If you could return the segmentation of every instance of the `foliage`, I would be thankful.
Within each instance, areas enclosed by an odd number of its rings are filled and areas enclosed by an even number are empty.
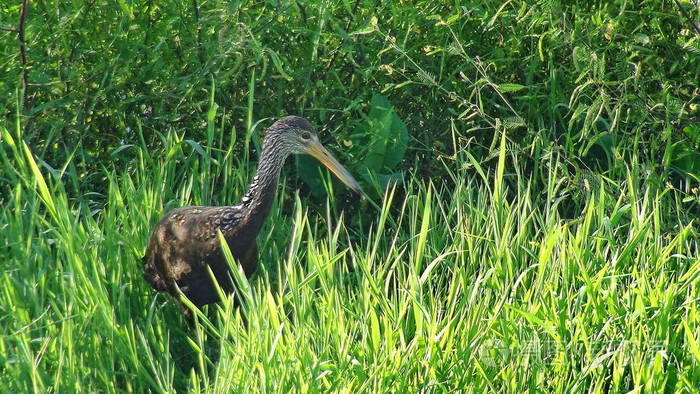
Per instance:
[[[26,60],[22,58],[17,30],[22,1],[0,3],[0,354],[0,385],[10,392],[43,391],[443,391],[693,391],[700,376],[700,323],[698,319],[700,179],[700,39],[677,5],[699,18],[693,3],[664,0],[599,2],[543,0],[481,1],[331,1],[291,2],[133,0],[74,2],[30,1],[24,29]],[[151,291],[141,277],[140,260],[150,227],[165,211],[183,205],[234,203],[244,192],[260,149],[260,133],[274,118],[291,113],[307,117],[320,128],[325,145],[369,187],[371,201],[350,201],[308,160],[287,168],[271,216],[258,239],[262,267],[249,282],[242,277],[237,306],[230,299],[202,310],[194,327],[188,328],[174,302]]]
[[[457,5],[422,0],[414,4],[389,2],[250,2],[96,1],[78,3],[50,1],[30,2],[26,32],[28,85],[24,91],[16,33],[0,30],[0,110],[11,125],[17,96],[24,98],[22,120],[31,147],[51,167],[61,166],[72,153],[80,159],[76,163],[86,175],[110,161],[109,152],[122,145],[137,144],[141,134],[150,148],[160,146],[158,135],[170,129],[202,143],[206,134],[202,113],[208,105],[212,78],[216,82],[217,122],[240,139],[263,126],[256,122],[293,112],[334,133],[336,141],[350,141],[371,107],[371,96],[381,92],[396,108],[411,137],[405,164],[420,176],[445,176],[440,159],[449,158],[455,151],[468,148],[480,163],[490,166],[496,122],[519,130],[509,136],[522,151],[532,154],[532,168],[542,168],[541,159],[554,147],[562,149],[567,164],[577,170],[589,168],[612,178],[624,177],[625,169],[618,158],[645,163],[664,179],[676,171],[685,176],[684,167],[672,166],[674,144],[688,140],[682,129],[699,122],[697,83],[700,78],[699,38],[672,1],[570,2],[524,0],[501,2],[466,1]],[[0,6],[0,26],[15,29],[21,3],[11,2]],[[82,193],[105,189],[104,178],[84,182]],[[365,159],[338,152],[342,162],[361,162]],[[125,163],[135,157],[122,154]],[[250,114],[249,99],[256,104]]]
[[[385,97],[379,94],[374,94],[371,100],[369,113],[364,124],[359,127],[355,134],[360,138],[369,138],[363,164],[371,175],[396,178],[396,175],[403,175],[403,171],[394,172],[403,159],[406,152],[408,140],[408,134],[406,126],[401,120],[392,106]],[[383,181],[381,189],[386,188],[387,183]]]
[[[368,136],[370,140],[364,162],[368,169],[376,172],[393,170],[402,160],[406,150],[408,136],[405,124],[401,120],[385,97],[376,93],[372,98],[366,124],[356,132],[360,136]]]

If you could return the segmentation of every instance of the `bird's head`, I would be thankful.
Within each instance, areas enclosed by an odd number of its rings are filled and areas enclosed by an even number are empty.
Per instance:
[[[363,196],[364,192],[358,183],[354,178],[321,143],[313,127],[306,119],[296,116],[288,116],[278,120],[267,130],[266,137],[274,138],[278,141],[280,146],[288,153],[297,154],[307,154],[312,156],[318,160],[332,172],[344,183],[354,191]]]

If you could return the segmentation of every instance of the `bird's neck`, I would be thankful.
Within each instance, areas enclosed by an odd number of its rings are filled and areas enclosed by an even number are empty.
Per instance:
[[[265,141],[257,170],[250,184],[248,192],[242,197],[240,203],[244,217],[248,218],[248,230],[256,235],[268,215],[276,194],[280,172],[288,155],[283,151],[282,147],[276,144],[275,141]]]

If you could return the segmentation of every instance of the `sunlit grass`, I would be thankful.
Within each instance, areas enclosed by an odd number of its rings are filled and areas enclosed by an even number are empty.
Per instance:
[[[496,150],[498,165],[493,175],[484,167],[476,171],[486,177],[452,169],[450,182],[428,183],[409,178],[403,186],[385,190],[377,210],[365,202],[341,211],[342,204],[333,200],[320,210],[308,210],[300,197],[283,192],[259,238],[261,267],[250,282],[238,274],[238,305],[228,299],[197,314],[197,323],[190,329],[172,299],[153,293],[142,279],[140,260],[151,225],[167,209],[188,203],[230,203],[245,190],[249,169],[231,155],[232,146],[203,146],[204,155],[176,134],[163,136],[165,155],[155,155],[139,145],[136,165],[120,174],[105,172],[109,186],[103,206],[93,207],[86,196],[71,195],[65,185],[81,180],[70,164],[52,174],[37,161],[17,130],[3,129],[2,172],[16,183],[0,212],[3,233],[0,299],[0,377],[8,391],[203,391],[226,392],[310,390],[368,391],[446,389],[518,391],[533,389],[562,392],[601,390],[692,390],[700,376],[699,318],[697,305],[700,268],[696,224],[681,214],[679,196],[672,188],[660,190],[641,185],[633,168],[618,188],[591,189],[576,216],[563,219],[558,206],[564,198],[556,172],[543,190],[535,190],[518,167],[504,137]],[[459,153],[458,162],[470,162],[466,153]]]
[[[520,0],[503,2],[146,2],[27,2],[26,59],[20,55],[19,17],[23,1],[0,7],[0,263],[0,392],[95,392],[404,391],[694,392],[700,380],[700,330],[698,326],[700,130],[697,123],[700,42],[680,7],[697,19],[690,1],[565,2]],[[198,312],[191,328],[170,296],[154,293],[142,278],[142,256],[150,229],[162,214],[178,206],[234,204],[245,191],[260,148],[259,131],[272,119],[287,113],[307,117],[369,193],[372,200],[350,200],[330,175],[318,178],[330,196],[312,188],[309,166],[289,163],[269,219],[259,237],[260,268],[249,281],[235,269],[238,294]],[[377,93],[406,127],[404,138],[386,127],[382,139],[402,142],[373,149],[372,102]],[[367,156],[390,151],[393,165],[368,166]]]

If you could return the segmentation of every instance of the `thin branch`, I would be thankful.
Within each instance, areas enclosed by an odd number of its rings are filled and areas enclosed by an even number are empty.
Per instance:
[[[357,11],[358,5],[359,7],[360,0],[356,0],[353,7],[352,12],[349,18],[345,27],[346,34],[349,30],[352,22]],[[333,56],[327,66],[325,70],[330,70],[334,63],[340,51],[340,49],[346,40],[347,38],[346,36],[341,42],[337,50],[334,52]]]
[[[60,80],[58,81],[54,81],[43,83],[29,83],[28,86],[37,87],[42,87],[54,85],[59,84],[66,83],[66,81]]]
[[[700,27],[693,19],[678,0],[674,0],[674,1],[679,9],[683,15],[694,29],[699,36],[700,34]]]
[[[5,31],[13,33],[18,33],[20,32],[16,29],[3,27],[0,27],[0,31]]]
[[[307,16],[305,8],[301,3],[301,2],[297,0],[296,3],[302,17],[304,24],[308,23],[307,22]]]
[[[27,105],[27,92],[29,85],[28,72],[28,68],[26,52],[25,29],[26,21],[29,5],[29,0],[23,0],[21,9],[20,13],[20,17],[19,26],[17,30],[19,43],[20,43],[20,59],[22,67],[22,74],[24,90],[23,95],[23,103],[26,109]]]
[[[197,0],[192,0],[192,4],[194,12],[196,28],[196,36],[198,57],[201,64],[204,65],[205,63],[205,56],[203,51],[202,34],[202,30],[200,24],[200,6]]]

